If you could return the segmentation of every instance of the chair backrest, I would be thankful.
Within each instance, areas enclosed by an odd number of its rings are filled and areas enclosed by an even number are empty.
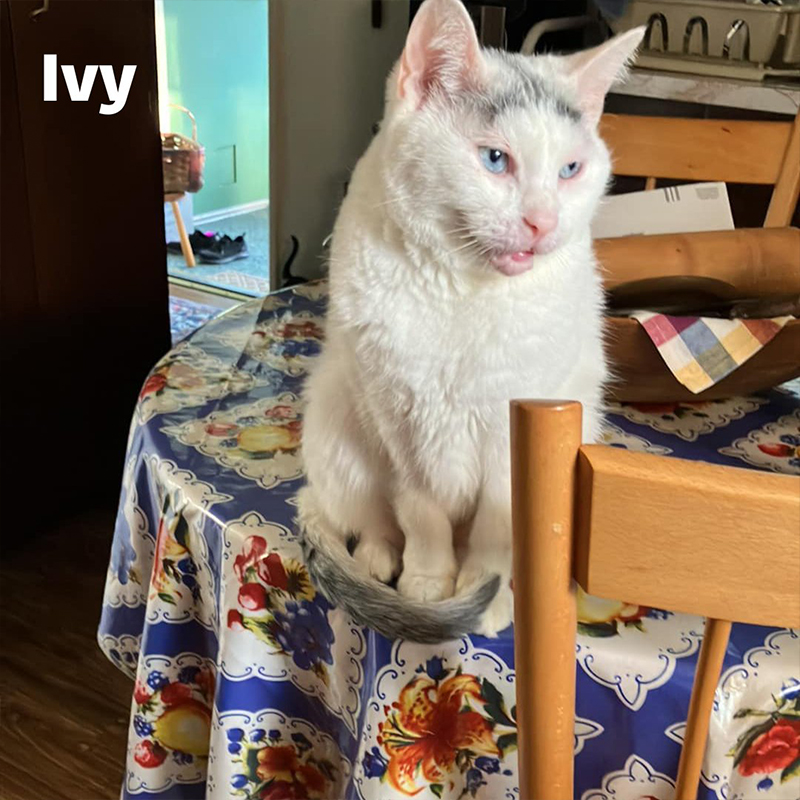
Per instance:
[[[690,461],[597,445],[581,446],[578,461],[573,574],[580,585],[590,594],[657,608],[746,623],[793,627],[800,624],[800,480],[791,476]]]
[[[606,114],[601,118],[600,133],[612,152],[615,175],[647,178],[647,188],[654,188],[657,178],[694,181],[721,181],[735,183],[775,185],[765,221],[765,227],[784,227],[790,223],[800,192],[800,112],[793,122],[737,121],[672,118]]]
[[[513,401],[511,411],[512,439],[512,502],[514,531],[516,675],[522,799],[572,800],[576,606],[572,577],[590,594],[708,617],[692,695],[678,777],[676,800],[696,799],[712,704],[732,620],[767,625],[800,627],[800,478],[636,453],[604,446],[581,446],[581,407],[575,402]]]

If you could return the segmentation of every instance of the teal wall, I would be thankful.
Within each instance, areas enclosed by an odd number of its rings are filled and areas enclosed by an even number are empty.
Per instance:
[[[189,108],[197,118],[199,139],[206,149],[205,186],[194,198],[194,212],[198,214],[265,199],[269,197],[268,102],[268,0],[163,0],[166,34],[169,101]],[[191,133],[190,121],[184,113],[171,109],[171,130]]]

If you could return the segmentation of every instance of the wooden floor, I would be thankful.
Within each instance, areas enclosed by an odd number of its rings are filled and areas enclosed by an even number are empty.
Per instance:
[[[103,800],[120,797],[132,683],[101,654],[95,639],[115,512],[110,509],[85,513],[34,538],[25,546],[4,547],[0,568],[0,684],[2,688],[2,715],[0,722],[0,800]],[[16,530],[13,540],[17,543],[27,532]]]

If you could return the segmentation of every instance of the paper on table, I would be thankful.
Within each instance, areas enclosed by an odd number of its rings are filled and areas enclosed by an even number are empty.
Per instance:
[[[646,235],[717,230],[732,230],[734,226],[725,182],[708,182],[616,195],[605,198],[592,224],[592,238],[610,238],[633,235]]]

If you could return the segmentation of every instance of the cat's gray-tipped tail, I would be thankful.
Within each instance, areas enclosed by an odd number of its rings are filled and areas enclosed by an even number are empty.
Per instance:
[[[404,597],[395,590],[377,581],[360,568],[340,540],[322,534],[313,526],[301,526],[306,565],[317,587],[333,604],[344,609],[356,623],[373,629],[390,639],[402,639],[422,643],[433,643],[460,638],[480,628],[481,617],[496,594],[500,584],[500,576],[493,576],[471,594],[431,603],[417,602]]]

